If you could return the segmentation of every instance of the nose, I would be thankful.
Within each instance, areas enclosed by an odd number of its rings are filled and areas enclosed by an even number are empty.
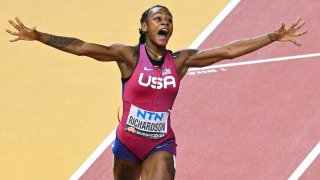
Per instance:
[[[169,21],[167,20],[163,20],[161,24],[164,25],[169,25]]]
[[[169,25],[169,19],[164,18],[161,23],[163,25]]]

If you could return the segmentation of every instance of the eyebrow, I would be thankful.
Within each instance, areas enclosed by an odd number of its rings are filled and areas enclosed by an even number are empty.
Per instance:
[[[157,14],[163,14],[161,15],[165,14],[161,12],[156,12],[156,13],[151,16],[153,16]],[[173,18],[170,12],[167,14],[172,18]]]

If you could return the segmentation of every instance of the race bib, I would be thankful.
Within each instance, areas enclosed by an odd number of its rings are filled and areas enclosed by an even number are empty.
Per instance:
[[[167,134],[167,130],[169,113],[167,112],[157,112],[149,111],[145,110],[133,105],[131,105],[130,110],[126,124],[126,131],[130,132],[137,135],[141,136],[145,138],[154,139],[158,139],[163,137]]]

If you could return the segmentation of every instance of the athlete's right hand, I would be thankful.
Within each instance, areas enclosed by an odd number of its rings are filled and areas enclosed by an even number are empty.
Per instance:
[[[16,16],[15,21],[16,19],[16,24],[14,21],[10,20],[9,19],[9,23],[19,32],[15,32],[8,29],[6,29],[6,33],[7,32],[15,36],[17,36],[17,38],[8,41],[13,42],[20,40],[24,40],[31,41],[36,40],[38,36],[37,35],[36,27],[34,27],[31,29],[28,28],[24,26],[22,22]]]

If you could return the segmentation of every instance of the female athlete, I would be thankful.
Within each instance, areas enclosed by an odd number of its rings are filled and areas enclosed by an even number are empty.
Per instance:
[[[113,173],[116,180],[138,179],[147,180],[161,180],[174,179],[175,173],[175,166],[176,144],[175,137],[171,127],[170,113],[182,79],[190,67],[203,67],[211,65],[222,60],[235,58],[249,53],[270,44],[275,41],[291,42],[298,46],[302,45],[294,39],[307,31],[297,32],[305,23],[299,18],[288,29],[283,22],[279,29],[271,33],[248,39],[235,41],[225,45],[204,50],[188,49],[172,52],[165,48],[173,32],[173,17],[169,10],[163,6],[158,5],[148,9],[141,15],[140,40],[138,45],[132,46],[117,44],[106,46],[90,43],[74,38],[57,36],[40,32],[35,28],[29,29],[16,17],[16,22],[9,20],[9,23],[18,31],[5,30],[11,34],[17,37],[10,42],[21,40],[31,41],[35,40],[60,50],[80,56],[87,56],[99,61],[115,61],[121,73],[123,88],[123,115],[117,129],[113,150],[114,156],[114,164]]]

